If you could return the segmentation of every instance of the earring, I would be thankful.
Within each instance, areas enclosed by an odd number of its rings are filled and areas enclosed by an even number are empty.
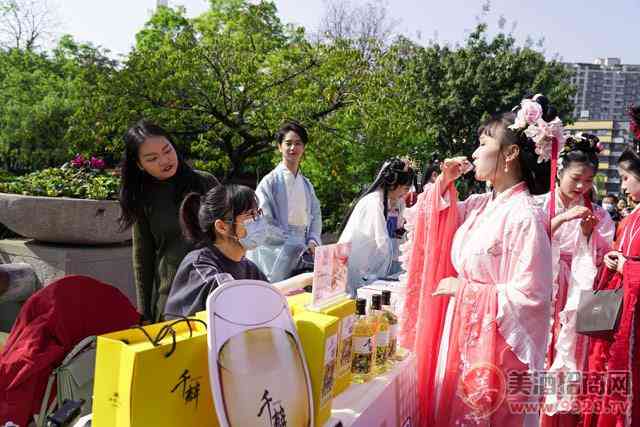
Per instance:
[[[504,172],[507,173],[509,172],[509,165],[508,161],[505,161],[505,165]]]

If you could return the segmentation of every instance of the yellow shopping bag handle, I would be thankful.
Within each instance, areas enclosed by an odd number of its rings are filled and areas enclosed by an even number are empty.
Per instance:
[[[170,350],[165,355],[166,358],[170,357],[176,349],[176,332],[173,328],[177,323],[186,322],[189,329],[190,337],[191,338],[193,334],[193,330],[190,322],[192,321],[202,323],[207,330],[207,323],[200,319],[190,318],[184,316],[170,315],[176,317],[180,317],[182,318],[162,327],[157,333],[155,338],[152,338],[144,327],[138,325],[136,328],[143,332],[143,333],[151,344],[155,347],[159,346],[161,341],[169,334],[172,338],[172,345]],[[129,345],[128,340],[124,339],[122,341]]]

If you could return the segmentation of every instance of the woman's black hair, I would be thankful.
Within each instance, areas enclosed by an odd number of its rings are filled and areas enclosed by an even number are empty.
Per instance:
[[[138,155],[140,146],[150,137],[163,137],[173,144],[169,135],[163,128],[146,120],[142,120],[128,129],[124,136],[125,150],[121,165],[121,179],[120,198],[121,214],[119,221],[121,230],[127,229],[144,216],[144,207],[153,195],[149,190],[149,186],[155,179],[139,167]],[[184,160],[178,152],[178,166],[175,176],[169,179],[175,180],[178,185],[176,204],[180,203],[184,195],[189,191],[202,192],[207,191],[203,181]]]
[[[308,135],[307,131],[303,125],[296,121],[291,120],[283,123],[280,128],[277,132],[275,136],[278,145],[282,144],[284,138],[287,133],[291,131],[297,134],[300,138],[303,144],[306,145],[308,141]]]
[[[428,165],[424,171],[420,185],[420,192],[423,191],[423,190],[426,185],[430,180],[433,173],[439,173],[440,169],[440,165],[439,161],[434,161],[434,162]]]
[[[340,234],[344,231],[349,218],[358,202],[367,195],[381,188],[383,189],[383,210],[385,220],[387,219],[388,211],[388,193],[401,185],[407,185],[405,186],[416,185],[415,180],[416,176],[415,171],[411,168],[407,162],[397,158],[393,158],[384,162],[377,174],[376,178],[373,182],[352,204],[347,214],[343,219]]]
[[[627,149],[623,152],[618,160],[618,166],[634,175],[640,181],[640,105],[637,106],[631,106],[629,110],[629,115],[631,119],[630,126],[630,130],[634,139]]]
[[[618,166],[633,175],[640,181],[640,156],[638,152],[633,148],[626,148],[618,159]]]
[[[595,173],[598,171],[599,161],[598,153],[601,151],[601,147],[599,143],[599,138],[592,134],[583,133],[567,137],[564,148],[560,156],[560,161],[562,165],[562,170],[565,170],[573,164],[587,164],[591,166]]]
[[[478,136],[484,135],[492,137],[500,141],[501,147],[505,147],[509,145],[516,144],[519,148],[518,162],[522,177],[526,184],[531,194],[536,195],[543,194],[549,191],[550,185],[550,162],[538,162],[538,155],[535,151],[535,145],[534,141],[527,137],[523,130],[513,130],[508,128],[515,123],[517,107],[511,112],[505,113],[492,117],[481,126],[478,131]],[[536,95],[531,99],[539,104],[542,108],[542,119],[549,123],[557,117],[557,112],[546,97],[542,95]]]
[[[254,191],[247,186],[232,184],[220,184],[210,189],[206,194],[190,193],[184,198],[180,210],[180,222],[183,233],[186,239],[197,247],[201,247],[216,242],[216,237],[213,224],[218,220],[233,222],[237,216],[258,207],[258,200]]]

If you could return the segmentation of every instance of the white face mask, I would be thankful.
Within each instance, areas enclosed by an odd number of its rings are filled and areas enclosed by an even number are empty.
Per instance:
[[[602,208],[608,211],[608,212],[612,212],[616,209],[614,204],[608,203],[602,203]]]
[[[245,221],[243,224],[247,233],[245,237],[238,238],[239,243],[247,250],[254,250],[259,246],[263,245],[267,235],[267,224],[262,216],[255,219]]]

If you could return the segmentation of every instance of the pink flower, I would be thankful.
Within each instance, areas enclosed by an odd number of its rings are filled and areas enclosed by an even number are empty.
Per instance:
[[[527,99],[526,99],[521,102],[521,109],[518,113],[518,116],[520,116],[520,112],[522,112],[522,118],[529,124],[533,124],[537,122],[541,118],[543,113],[541,105],[537,102]]]
[[[535,144],[535,151],[538,156],[538,163],[550,160],[552,152],[552,142],[554,138],[557,140],[558,146],[558,153],[562,152],[565,140],[563,133],[563,129],[562,122],[557,118],[548,123],[543,120],[539,120],[535,125],[530,125],[525,131],[526,136],[532,139]]]
[[[86,162],[86,160],[81,154],[77,154],[70,162],[73,167],[80,168],[84,166]]]
[[[92,156],[90,162],[90,166],[92,169],[96,169],[100,170],[104,169],[106,165],[104,160],[100,158],[97,158]]]
[[[599,152],[601,152],[604,148],[603,144],[600,142],[599,141],[596,145],[596,150]]]

